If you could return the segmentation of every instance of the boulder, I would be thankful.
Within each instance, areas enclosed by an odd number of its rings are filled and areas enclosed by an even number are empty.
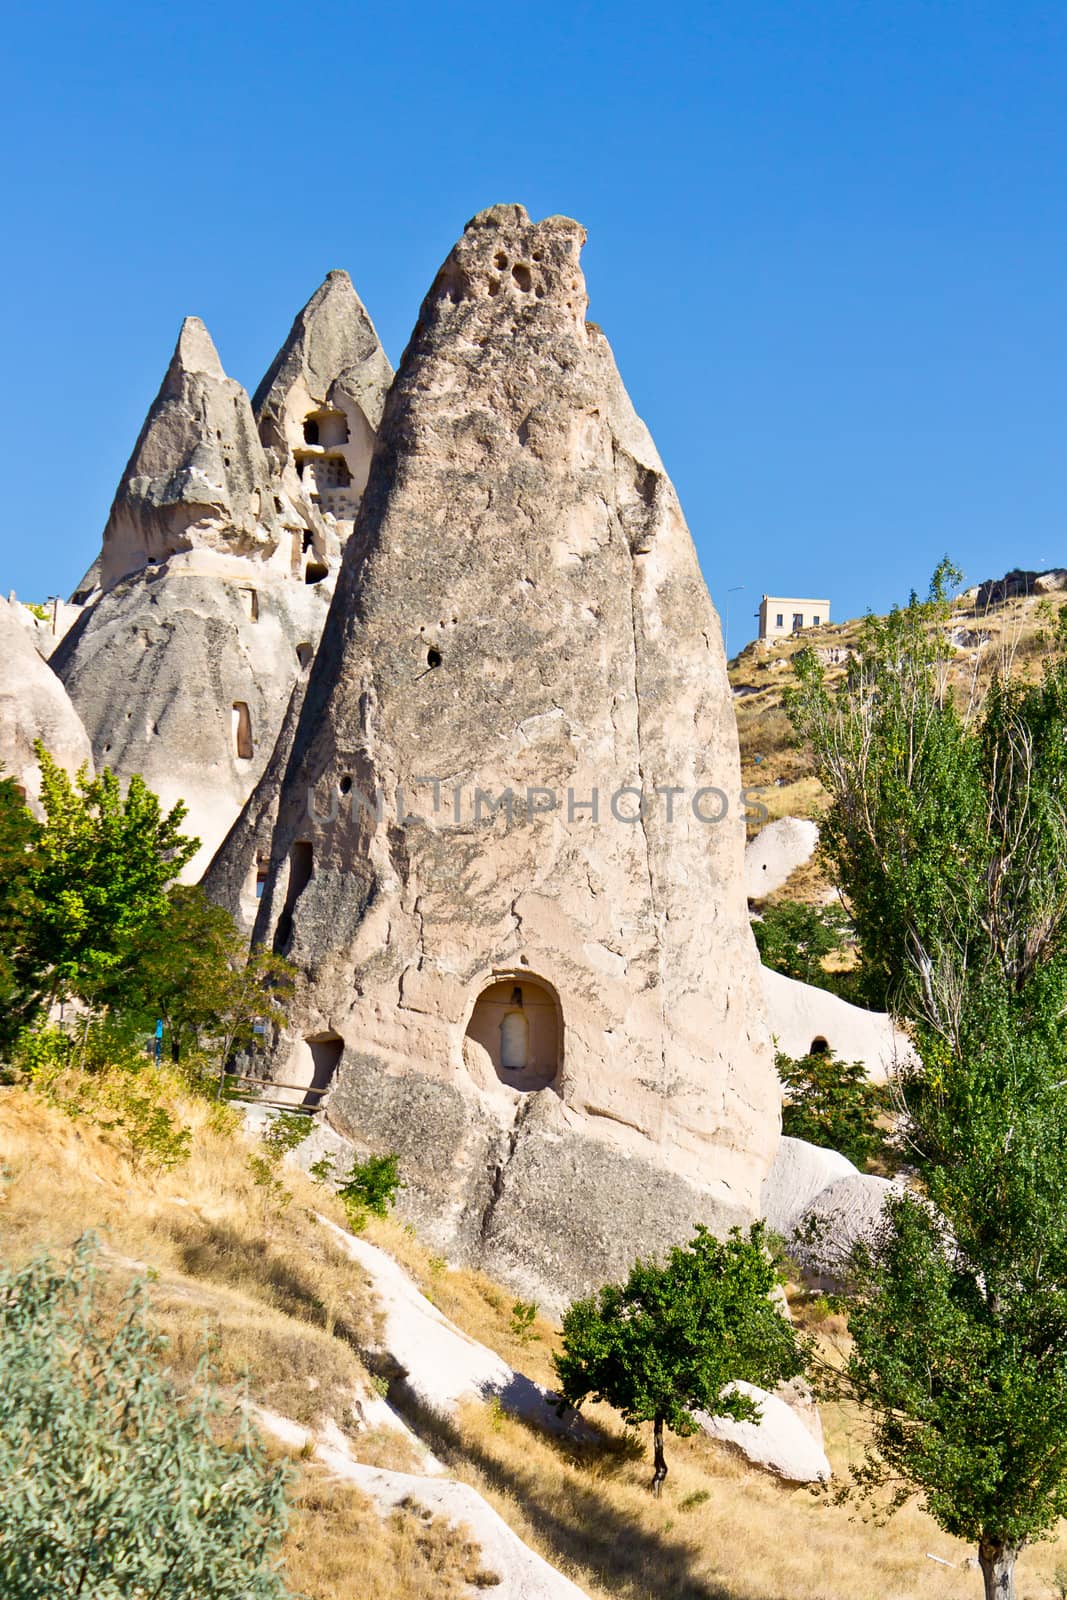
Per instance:
[[[758,1404],[761,1412],[760,1420],[740,1422],[726,1417],[714,1417],[702,1412],[695,1413],[702,1432],[739,1453],[751,1464],[787,1482],[800,1483],[828,1482],[832,1475],[830,1464],[821,1444],[789,1404],[782,1398],[745,1382],[737,1382],[729,1386],[733,1391],[746,1395]]]
[[[838,1281],[858,1240],[871,1238],[881,1221],[887,1198],[902,1191],[902,1182],[860,1173],[842,1154],[784,1136],[762,1190],[763,1215],[770,1229],[782,1236],[791,1254],[811,1277]]]
[[[34,811],[39,811],[40,773],[33,745],[38,738],[63,769],[73,776],[84,764],[92,774],[93,762],[89,738],[62,683],[36,649],[34,619],[19,605],[0,598],[0,656],[5,664],[0,686],[0,775],[14,778]]]
[[[534,224],[520,206],[497,206],[473,219],[432,285],[386,403],[378,444],[284,772],[255,937],[289,956],[301,972],[287,1028],[275,1044],[271,1072],[293,1083],[314,1070],[315,1046],[328,1038],[339,1053],[327,1118],[360,1148],[398,1152],[408,1181],[401,1206],[450,1259],[475,1262],[543,1305],[558,1305],[688,1234],[698,1219],[724,1228],[752,1217],[777,1137],[778,1095],[743,884],[744,832],[737,739],[719,627],[674,490],[624,390],[602,331],[587,321],[579,224],[558,216]]]
[[[913,1053],[906,1035],[896,1028],[888,1014],[870,1011],[850,1004],[825,989],[790,978],[767,967],[760,968],[769,1025],[778,1049],[795,1059],[819,1050],[831,1050],[841,1061],[862,1061],[872,1082],[886,1082],[900,1066],[912,1060]]]
[[[745,854],[745,892],[749,899],[760,900],[783,886],[796,870],[810,860],[817,846],[819,834],[817,824],[809,819],[785,817],[766,824],[747,844]]]
[[[858,1168],[842,1154],[784,1135],[779,1143],[773,1164],[763,1183],[761,1194],[762,1214],[771,1230],[789,1240],[808,1208],[822,1192],[841,1179],[859,1176]]]

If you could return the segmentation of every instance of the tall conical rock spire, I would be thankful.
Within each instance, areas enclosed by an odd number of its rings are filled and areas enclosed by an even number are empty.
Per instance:
[[[580,225],[561,216],[533,224],[521,206],[495,206],[473,219],[434,282],[387,400],[374,459],[286,767],[256,932],[296,960],[303,975],[274,1069],[285,1082],[313,1083],[337,1060],[327,1119],[360,1147],[398,1151],[407,1184],[404,1203],[438,1244],[553,1304],[683,1237],[696,1219],[725,1225],[753,1215],[778,1131],[778,1096],[743,888],[743,827],[737,741],[720,631],[672,485],[620,382],[605,336],[586,320]]]
[[[289,334],[255,394],[253,406],[261,438],[279,487],[281,519],[295,532],[307,532],[300,544],[304,567],[336,574],[341,550],[350,531],[362,497],[392,371],[372,323],[346,272],[333,270],[297,316]]]
[[[239,555],[270,556],[280,537],[269,466],[261,445],[248,396],[240,384],[227,377],[208,331],[198,317],[187,317],[182,325],[175,351],[117,489],[104,534],[100,576],[105,589],[128,574],[187,549],[202,547]]]

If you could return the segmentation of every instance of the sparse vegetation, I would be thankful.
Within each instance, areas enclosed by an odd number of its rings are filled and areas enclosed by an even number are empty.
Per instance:
[[[337,1189],[337,1194],[345,1208],[351,1226],[361,1232],[367,1214],[385,1218],[402,1185],[396,1154],[390,1154],[379,1157],[371,1157],[363,1162],[354,1162],[343,1182]]]
[[[109,1600],[140,1594],[167,1600],[196,1600],[207,1591],[222,1600],[283,1600],[287,1592],[277,1571],[276,1556],[286,1527],[285,1468],[272,1466],[242,1410],[217,1398],[206,1364],[183,1393],[162,1372],[166,1347],[150,1325],[144,1286],[135,1282],[115,1306],[108,1305],[86,1240],[65,1267],[41,1255],[27,1266],[0,1273],[0,1520],[0,1570],[5,1594],[13,1597],[87,1595]]]

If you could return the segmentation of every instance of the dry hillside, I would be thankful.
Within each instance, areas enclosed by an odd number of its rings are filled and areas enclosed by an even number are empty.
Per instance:
[[[232,1111],[187,1098],[173,1079],[155,1085],[194,1133],[190,1158],[165,1174],[134,1163],[115,1135],[82,1116],[75,1120],[23,1087],[0,1088],[0,1245],[9,1263],[45,1247],[63,1251],[87,1228],[98,1230],[116,1286],[135,1272],[148,1272],[155,1316],[171,1340],[170,1365],[180,1381],[190,1381],[206,1333],[224,1385],[247,1383],[253,1401],[300,1422],[310,1445],[330,1420],[342,1428],[360,1460],[412,1471],[418,1457],[401,1433],[359,1424],[359,1409],[382,1383],[371,1378],[359,1353],[373,1335],[377,1311],[366,1281],[315,1219],[316,1211],[342,1218],[332,1197],[295,1170],[284,1169],[282,1188],[255,1181],[255,1145]],[[672,1441],[666,1497],[657,1504],[648,1493],[647,1441],[629,1436],[605,1410],[601,1441],[587,1446],[546,1438],[491,1406],[471,1405],[456,1425],[430,1425],[429,1441],[450,1475],[477,1487],[519,1535],[596,1600],[787,1600],[868,1600],[972,1597],[979,1580],[964,1564],[970,1555],[913,1506],[882,1529],[856,1519],[825,1495],[779,1485],[706,1440]],[[297,1514],[284,1551],[293,1589],[318,1600],[449,1600],[492,1591],[495,1582],[466,1531],[402,1508],[384,1522],[360,1492],[329,1477],[306,1448],[295,1455]],[[367,1236],[394,1254],[447,1316],[531,1377],[549,1380],[555,1331],[540,1317],[526,1338],[512,1329],[512,1297],[478,1274],[452,1270],[396,1224],[371,1222]],[[841,1475],[862,1444],[862,1425],[840,1408],[827,1407],[824,1416],[830,1460]],[[1060,1553],[1045,1545],[1023,1560],[1023,1600],[1045,1597]],[[830,1332],[834,1325],[796,1301],[809,1325]]]
[[[741,754],[743,785],[758,790],[771,819],[786,816],[817,818],[827,801],[826,792],[813,774],[805,752],[797,746],[783,702],[784,692],[793,679],[792,660],[802,650],[812,646],[824,661],[830,681],[843,677],[849,655],[857,645],[861,619],[822,626],[783,640],[752,641],[729,664]],[[1064,595],[1020,595],[982,605],[973,590],[955,605],[946,633],[953,652],[949,678],[962,704],[981,697],[996,671],[1028,678],[1038,677]],[[801,870],[777,897],[817,901],[830,885],[814,862]]]

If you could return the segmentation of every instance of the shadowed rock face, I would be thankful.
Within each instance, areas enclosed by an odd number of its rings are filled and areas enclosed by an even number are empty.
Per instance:
[[[192,317],[184,323],[175,353],[116,495],[105,534],[100,567],[102,590],[50,658],[87,728],[96,762],[126,776],[139,771],[168,804],[183,798],[190,809],[186,828],[203,842],[186,876],[202,872],[255,787],[271,755],[293,690],[305,674],[319,639],[340,562],[341,526],[311,499],[295,507],[263,446],[246,392],[225,374],[204,325]],[[366,402],[362,425],[372,444],[389,367],[350,283],[342,294],[331,277],[304,311],[273,367],[270,394],[286,395],[308,372],[315,387],[308,404],[340,382]]]
[[[186,317],[171,363],[120,482],[104,533],[99,579],[106,590],[125,575],[184,550],[200,547],[241,555],[270,556],[280,537],[269,471],[246,392],[238,383],[226,377],[211,339],[200,318]]]
[[[257,935],[287,950],[303,971],[291,1032],[278,1043],[276,1073],[291,1082],[311,1082],[316,1042],[334,1038],[342,1051],[328,1116],[356,1144],[400,1151],[408,1209],[451,1254],[478,1261],[551,1304],[683,1236],[697,1218],[721,1225],[753,1215],[778,1131],[778,1098],[745,905],[737,743],[718,625],[674,491],[618,377],[604,334],[586,321],[580,225],[558,216],[534,225],[520,207],[502,205],[475,217],[434,282],[387,402],[377,452],[311,678],[281,793]],[[711,785],[723,790],[729,814],[717,824],[698,819],[691,801]],[[511,818],[474,797],[516,795]],[[705,794],[697,800],[704,817],[718,816],[723,803]]]

